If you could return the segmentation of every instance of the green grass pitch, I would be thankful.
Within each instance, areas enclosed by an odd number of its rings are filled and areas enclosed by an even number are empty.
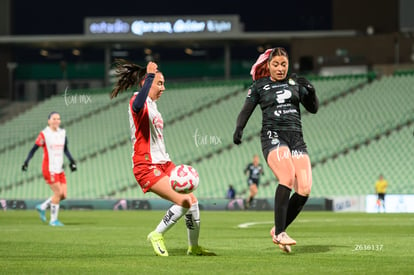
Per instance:
[[[265,211],[256,212],[201,211],[202,224],[200,244],[217,253],[217,257],[196,257],[186,256],[187,236],[183,219],[166,234],[165,238],[170,257],[155,257],[150,244],[146,240],[147,234],[154,229],[164,214],[164,211],[61,211],[60,220],[65,223],[64,227],[54,228],[42,223],[34,210],[13,210],[0,213],[0,274],[293,274],[414,274],[414,214],[375,214],[355,213],[303,212],[287,231],[298,243],[290,254],[283,253],[272,242],[269,232],[272,225],[273,213]]]

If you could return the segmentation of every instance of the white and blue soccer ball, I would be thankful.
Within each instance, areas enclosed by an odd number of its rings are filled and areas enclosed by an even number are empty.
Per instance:
[[[199,184],[199,176],[197,170],[193,167],[189,165],[182,164],[175,167],[172,171],[170,175],[170,182],[172,189],[179,193],[188,194],[196,190]]]

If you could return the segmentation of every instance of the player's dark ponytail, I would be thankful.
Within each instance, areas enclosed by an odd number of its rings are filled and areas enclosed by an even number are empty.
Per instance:
[[[122,59],[116,59],[114,64],[115,70],[115,74],[118,79],[110,95],[111,99],[117,96],[121,92],[125,91],[129,88],[141,83],[145,76],[146,72],[146,67],[142,67],[126,60]]]

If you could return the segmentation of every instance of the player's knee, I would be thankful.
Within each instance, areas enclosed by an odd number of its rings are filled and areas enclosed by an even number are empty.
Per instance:
[[[279,178],[279,182],[284,185],[290,188],[292,188],[294,184],[295,180],[295,173],[292,169],[292,171],[287,171],[284,173]]]
[[[60,196],[57,196],[55,193],[52,197],[51,203],[55,204],[59,204],[60,202]]]
[[[192,205],[197,203],[198,201],[196,197],[193,193],[190,193],[189,196],[190,196],[191,204]]]
[[[190,196],[186,195],[182,201],[181,202],[181,206],[185,208],[190,208],[192,204],[192,200],[191,200]]]
[[[302,196],[309,196],[311,192],[311,185],[305,185],[307,186],[302,186],[299,188],[297,193]]]

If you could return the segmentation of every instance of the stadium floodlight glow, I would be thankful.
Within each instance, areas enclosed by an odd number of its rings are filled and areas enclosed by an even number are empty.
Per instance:
[[[40,55],[45,56],[43,57],[47,57],[49,54],[49,52],[47,50],[41,49],[40,51]]]
[[[116,19],[114,23],[103,21],[95,23],[91,23],[89,26],[89,31],[94,34],[102,34],[123,33],[128,33],[130,27],[128,23],[123,21],[120,19]]]
[[[85,18],[85,34],[92,35],[99,35],[99,34],[147,36],[153,35],[161,36],[176,34],[195,34],[202,35],[210,33],[221,34],[221,33],[238,32],[242,31],[238,15],[196,15],[194,16],[172,16],[166,17],[162,16],[144,17],[112,17],[90,18]]]
[[[173,29],[175,33],[179,33],[198,32],[202,32],[205,30],[205,26],[206,26],[205,22],[202,22],[194,20],[188,20],[178,19],[174,24],[174,25]]]
[[[73,55],[76,56],[80,56],[81,53],[79,49],[73,49],[72,52]]]
[[[218,32],[218,33],[231,31],[232,27],[232,26],[231,22],[227,21],[220,21],[212,20],[208,20],[207,23],[207,30],[210,32]]]
[[[142,20],[136,20],[138,21],[134,21],[131,25],[131,32],[134,34],[138,35],[142,35],[146,33],[163,33],[161,32],[167,33],[171,33],[173,32],[172,27],[170,22],[146,22]]]

